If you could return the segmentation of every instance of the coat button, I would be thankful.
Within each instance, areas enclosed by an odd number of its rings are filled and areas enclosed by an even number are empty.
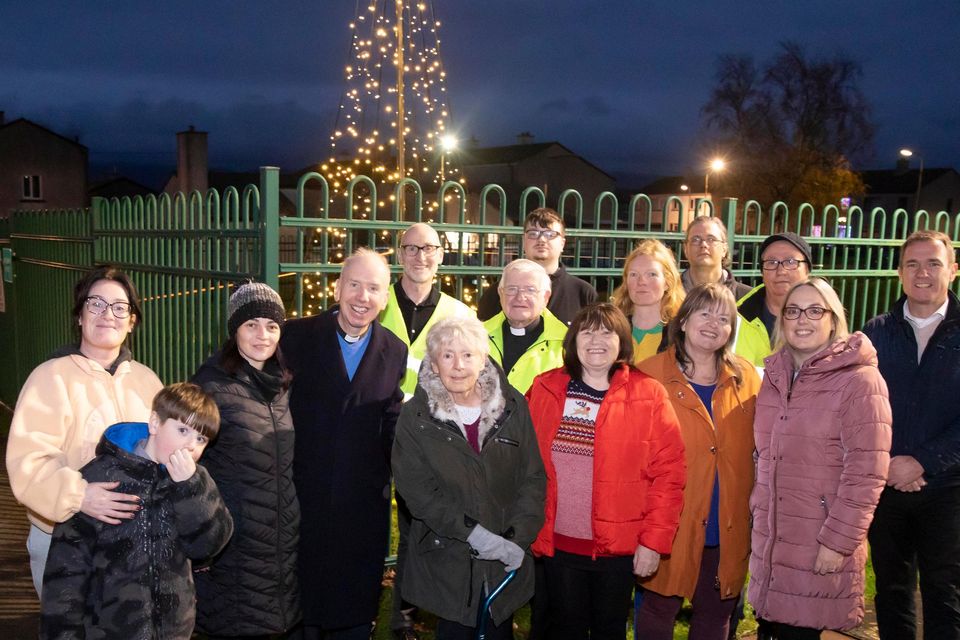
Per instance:
[[[685,398],[685,394],[682,390],[677,393],[677,397],[681,399]]]
[[[709,522],[705,519],[701,521],[702,526],[706,527],[708,523]]]
[[[716,448],[715,446],[711,446],[709,450],[712,454],[716,454],[717,449]]]

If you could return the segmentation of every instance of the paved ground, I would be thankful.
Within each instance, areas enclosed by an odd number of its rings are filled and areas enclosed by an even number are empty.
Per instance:
[[[0,464],[0,637],[11,640],[37,638],[39,604],[30,575],[29,560],[25,545],[29,526],[23,509],[11,495],[5,464]],[[0,430],[0,459],[5,460],[6,434]]]

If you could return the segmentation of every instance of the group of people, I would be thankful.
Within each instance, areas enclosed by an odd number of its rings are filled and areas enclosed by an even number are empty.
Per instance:
[[[899,272],[904,294],[891,310],[851,334],[840,298],[825,280],[810,276],[815,261],[808,243],[794,233],[773,234],[759,246],[763,284],[750,289],[731,275],[726,230],[718,218],[699,217],[689,225],[683,248],[689,267],[682,274],[671,251],[657,240],[642,240],[625,261],[622,282],[608,303],[561,265],[566,229],[555,211],[537,208],[524,221],[523,249],[473,311],[435,286],[444,251],[436,230],[420,222],[404,230],[395,254],[404,274],[392,285],[386,257],[364,248],[345,259],[335,287],[336,306],[316,316],[286,321],[281,297],[263,283],[239,285],[229,299],[228,341],[186,382],[165,387],[124,345],[144,317],[132,281],[115,267],[96,268],[76,285],[73,318],[80,339],[37,367],[21,390],[9,436],[7,465],[14,494],[29,510],[31,568],[42,605],[41,637],[189,637],[194,628],[210,638],[242,637],[367,640],[377,616],[394,483],[400,534],[390,627],[397,638],[416,638],[417,607],[436,615],[438,640],[473,638],[482,624],[488,638],[513,638],[513,612],[531,601],[531,638],[623,638],[634,588],[643,594],[635,622],[641,638],[669,639],[684,598],[692,603],[690,638],[725,640],[735,627],[744,592],[757,614],[761,639],[817,638],[822,629],[849,629],[862,619],[867,539],[872,547],[881,638],[914,637],[913,593],[919,573],[925,637],[960,639],[960,401],[949,389],[960,388],[960,302],[950,289],[958,267],[950,238],[934,231],[916,231],[901,246]]]

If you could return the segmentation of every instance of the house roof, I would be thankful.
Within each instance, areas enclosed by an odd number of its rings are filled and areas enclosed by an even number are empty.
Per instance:
[[[919,169],[910,169],[906,170],[893,169],[889,170],[867,170],[859,173],[867,188],[867,194],[911,194],[917,191]],[[951,172],[956,173],[953,168],[924,168],[922,182],[926,185]]]
[[[701,193],[700,189],[694,189],[691,185],[703,184],[704,176],[700,175],[693,176],[666,176],[658,179],[644,186],[639,192],[648,195],[658,195],[662,194],[675,195],[683,193],[681,186],[686,185],[690,188],[687,190],[696,193]]]
[[[124,176],[117,176],[115,177],[98,181],[89,185],[87,191],[89,196],[109,197],[115,197],[142,195],[156,193],[155,190]]]
[[[504,146],[462,149],[456,152],[455,162],[463,167],[504,164],[514,164],[538,155],[554,147],[558,147],[571,156],[577,157],[592,168],[613,180],[614,177],[557,141],[509,145]]]
[[[68,143],[77,146],[85,152],[89,150],[87,147],[75,140],[62,135],[46,127],[26,118],[19,118],[0,125],[0,136],[6,130],[11,130],[15,127],[29,126],[52,136],[59,138]]]

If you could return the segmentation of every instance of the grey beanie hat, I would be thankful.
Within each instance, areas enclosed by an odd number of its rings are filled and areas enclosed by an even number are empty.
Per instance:
[[[235,335],[238,328],[245,322],[251,319],[261,317],[273,320],[282,326],[285,319],[285,312],[282,300],[278,294],[270,287],[264,283],[248,282],[238,287],[231,296],[228,303],[228,330],[231,337]]]

